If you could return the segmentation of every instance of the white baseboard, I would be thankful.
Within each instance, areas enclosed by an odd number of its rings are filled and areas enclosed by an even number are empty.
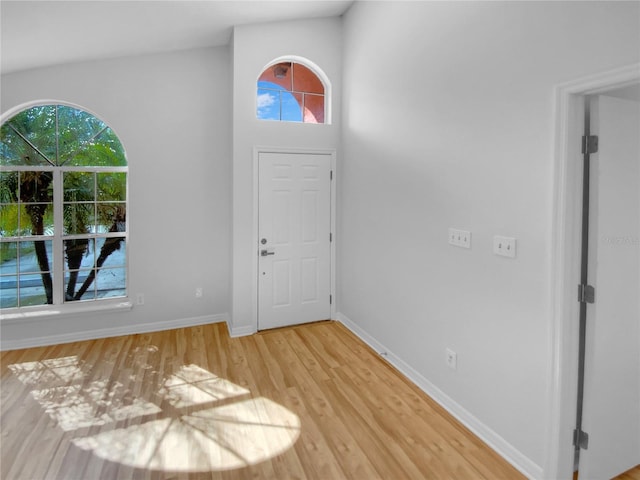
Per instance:
[[[335,318],[368,345],[377,352],[385,352],[384,359],[386,360],[446,410],[454,417],[512,465],[530,479],[543,479],[543,469],[524,455],[517,449],[494,431],[465,409],[399,357],[342,313],[338,313]]]
[[[246,326],[234,327],[230,319],[227,319],[227,323],[229,334],[232,338],[252,335],[256,332],[255,328],[251,326]]]
[[[99,329],[93,329],[84,331],[41,337],[33,337],[16,340],[0,340],[0,351],[20,349],[67,343],[78,341],[89,340],[135,334],[139,334],[214,323],[226,322],[229,316],[226,312],[222,314],[218,314],[172,320]]]

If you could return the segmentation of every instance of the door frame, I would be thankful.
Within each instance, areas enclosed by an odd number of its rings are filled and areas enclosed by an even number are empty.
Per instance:
[[[258,331],[258,312],[259,308],[258,297],[259,262],[258,258],[259,232],[259,157],[261,153],[305,154],[326,155],[330,156],[330,168],[332,172],[332,180],[330,184],[330,228],[332,235],[332,240],[330,244],[330,294],[333,300],[330,306],[330,319],[336,320],[336,296],[335,292],[336,280],[336,242],[337,238],[336,231],[336,187],[337,183],[336,160],[336,149],[311,149],[282,147],[254,146],[253,151],[253,197],[252,244],[254,248],[252,258],[252,289],[251,293],[252,303],[252,323],[254,331]]]
[[[579,138],[583,135],[584,115],[584,97],[640,82],[640,63],[638,63],[555,86],[555,125],[553,181],[554,185],[552,210],[553,216],[551,246],[550,290],[551,310],[549,334],[550,358],[548,379],[550,379],[544,478],[571,479],[573,474],[573,453],[572,436],[575,425],[578,366],[578,337],[579,305],[577,291],[580,280],[580,253],[582,193],[582,164]]]

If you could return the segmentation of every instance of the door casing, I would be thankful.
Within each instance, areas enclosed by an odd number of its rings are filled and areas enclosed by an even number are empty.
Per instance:
[[[258,331],[258,290],[259,268],[258,256],[259,244],[259,159],[260,153],[318,154],[329,155],[330,157],[332,175],[330,199],[331,203],[331,229],[333,240],[330,245],[331,266],[330,285],[330,293],[333,299],[330,311],[331,319],[336,319],[336,296],[335,292],[336,280],[336,242],[337,238],[336,231],[336,186],[337,182],[336,161],[336,149],[310,149],[281,147],[255,146],[253,150],[253,204],[252,237],[253,252],[252,259],[252,290],[251,294],[252,308],[252,321],[253,331]]]
[[[581,200],[582,166],[579,140],[583,134],[584,112],[583,96],[596,94],[635,83],[640,82],[640,63],[624,67],[557,86],[555,90],[555,114],[556,128],[553,181],[554,181],[552,244],[550,274],[551,321],[549,330],[550,360],[549,416],[547,420],[547,446],[544,469],[544,478],[571,479],[573,474],[573,454],[572,435],[575,425],[578,365],[578,335],[579,303],[577,299],[577,287],[580,282],[580,249],[581,219]]]

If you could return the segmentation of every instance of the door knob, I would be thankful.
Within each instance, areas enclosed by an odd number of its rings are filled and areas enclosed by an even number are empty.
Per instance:
[[[275,255],[275,252],[270,252],[266,249],[264,249],[260,251],[261,256]]]

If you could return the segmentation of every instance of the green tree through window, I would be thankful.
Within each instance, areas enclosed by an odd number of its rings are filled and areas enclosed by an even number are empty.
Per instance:
[[[0,307],[9,308],[126,296],[127,244],[127,163],[123,146],[111,128],[93,115],[77,107],[47,104],[33,106],[3,120],[0,133]]]

